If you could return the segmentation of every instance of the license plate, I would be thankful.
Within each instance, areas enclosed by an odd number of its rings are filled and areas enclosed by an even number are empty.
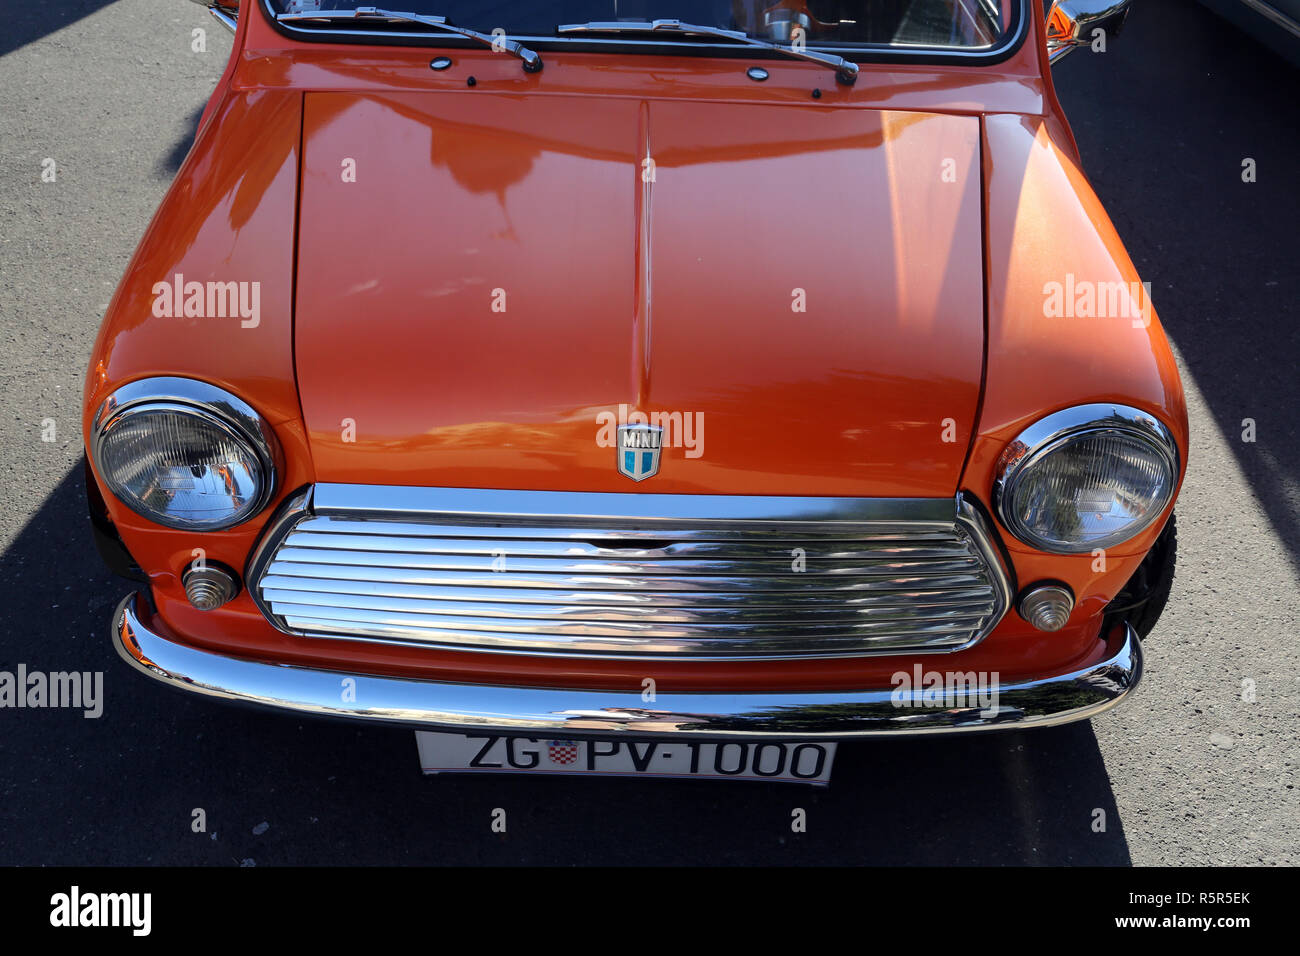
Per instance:
[[[817,742],[742,741],[712,742],[689,740],[654,741],[512,737],[416,731],[421,768],[426,774],[475,772],[657,777],[662,778],[698,777],[793,782],[826,786],[829,780],[837,744]]]

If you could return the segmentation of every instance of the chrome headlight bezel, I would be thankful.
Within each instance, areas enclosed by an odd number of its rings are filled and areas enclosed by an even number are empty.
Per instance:
[[[175,530],[204,531],[225,530],[245,522],[263,511],[273,497],[281,468],[279,446],[269,425],[248,403],[221,388],[198,380],[176,377],[154,377],[134,381],[117,389],[101,403],[91,423],[89,451],[97,472],[115,498],[149,521]],[[230,516],[208,522],[185,519],[152,511],[147,513],[135,507],[114,476],[102,466],[104,441],[119,424],[144,411],[169,411],[196,417],[247,447],[258,463],[259,490],[244,506]]]
[[[1165,511],[1174,497],[1181,469],[1181,458],[1178,446],[1168,428],[1150,413],[1128,406],[1109,403],[1096,403],[1072,407],[1048,415],[1026,428],[1007,446],[999,460],[993,490],[994,507],[1000,521],[1015,538],[1032,547],[1049,553],[1082,554],[1113,547],[1131,539],[1150,527]],[[1155,453],[1167,469],[1167,480],[1158,507],[1154,507],[1142,518],[1107,536],[1073,544],[1043,538],[1024,524],[1011,507],[1020,485],[1030,468],[1053,453],[1083,437],[1103,436],[1110,434],[1137,441]]]

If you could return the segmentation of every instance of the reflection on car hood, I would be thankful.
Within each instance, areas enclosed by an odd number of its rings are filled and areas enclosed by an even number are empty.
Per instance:
[[[955,492],[974,421],[982,368],[983,330],[978,122],[975,117],[801,105],[751,105],[587,97],[525,97],[469,91],[464,93],[306,94],[295,323],[296,368],[317,477],[329,481],[573,490],[944,497]],[[658,475],[635,486],[615,468],[610,424],[640,410],[669,425]]]

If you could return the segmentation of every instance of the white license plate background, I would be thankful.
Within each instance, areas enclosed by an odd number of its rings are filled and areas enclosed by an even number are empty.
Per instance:
[[[836,750],[836,743],[792,741],[742,741],[714,742],[689,740],[645,741],[616,739],[578,740],[544,736],[533,738],[415,731],[421,766],[424,773],[511,773],[682,778],[692,777],[793,782],[827,786]]]

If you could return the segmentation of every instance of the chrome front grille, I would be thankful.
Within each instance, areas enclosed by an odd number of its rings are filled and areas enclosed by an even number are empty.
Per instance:
[[[569,654],[739,658],[824,656],[960,649],[988,634],[1010,604],[1006,573],[980,516],[961,501],[938,499],[874,499],[523,492],[321,484],[298,498],[272,526],[249,566],[254,596],[272,624],[289,633],[315,637],[366,639],[484,650]]]

